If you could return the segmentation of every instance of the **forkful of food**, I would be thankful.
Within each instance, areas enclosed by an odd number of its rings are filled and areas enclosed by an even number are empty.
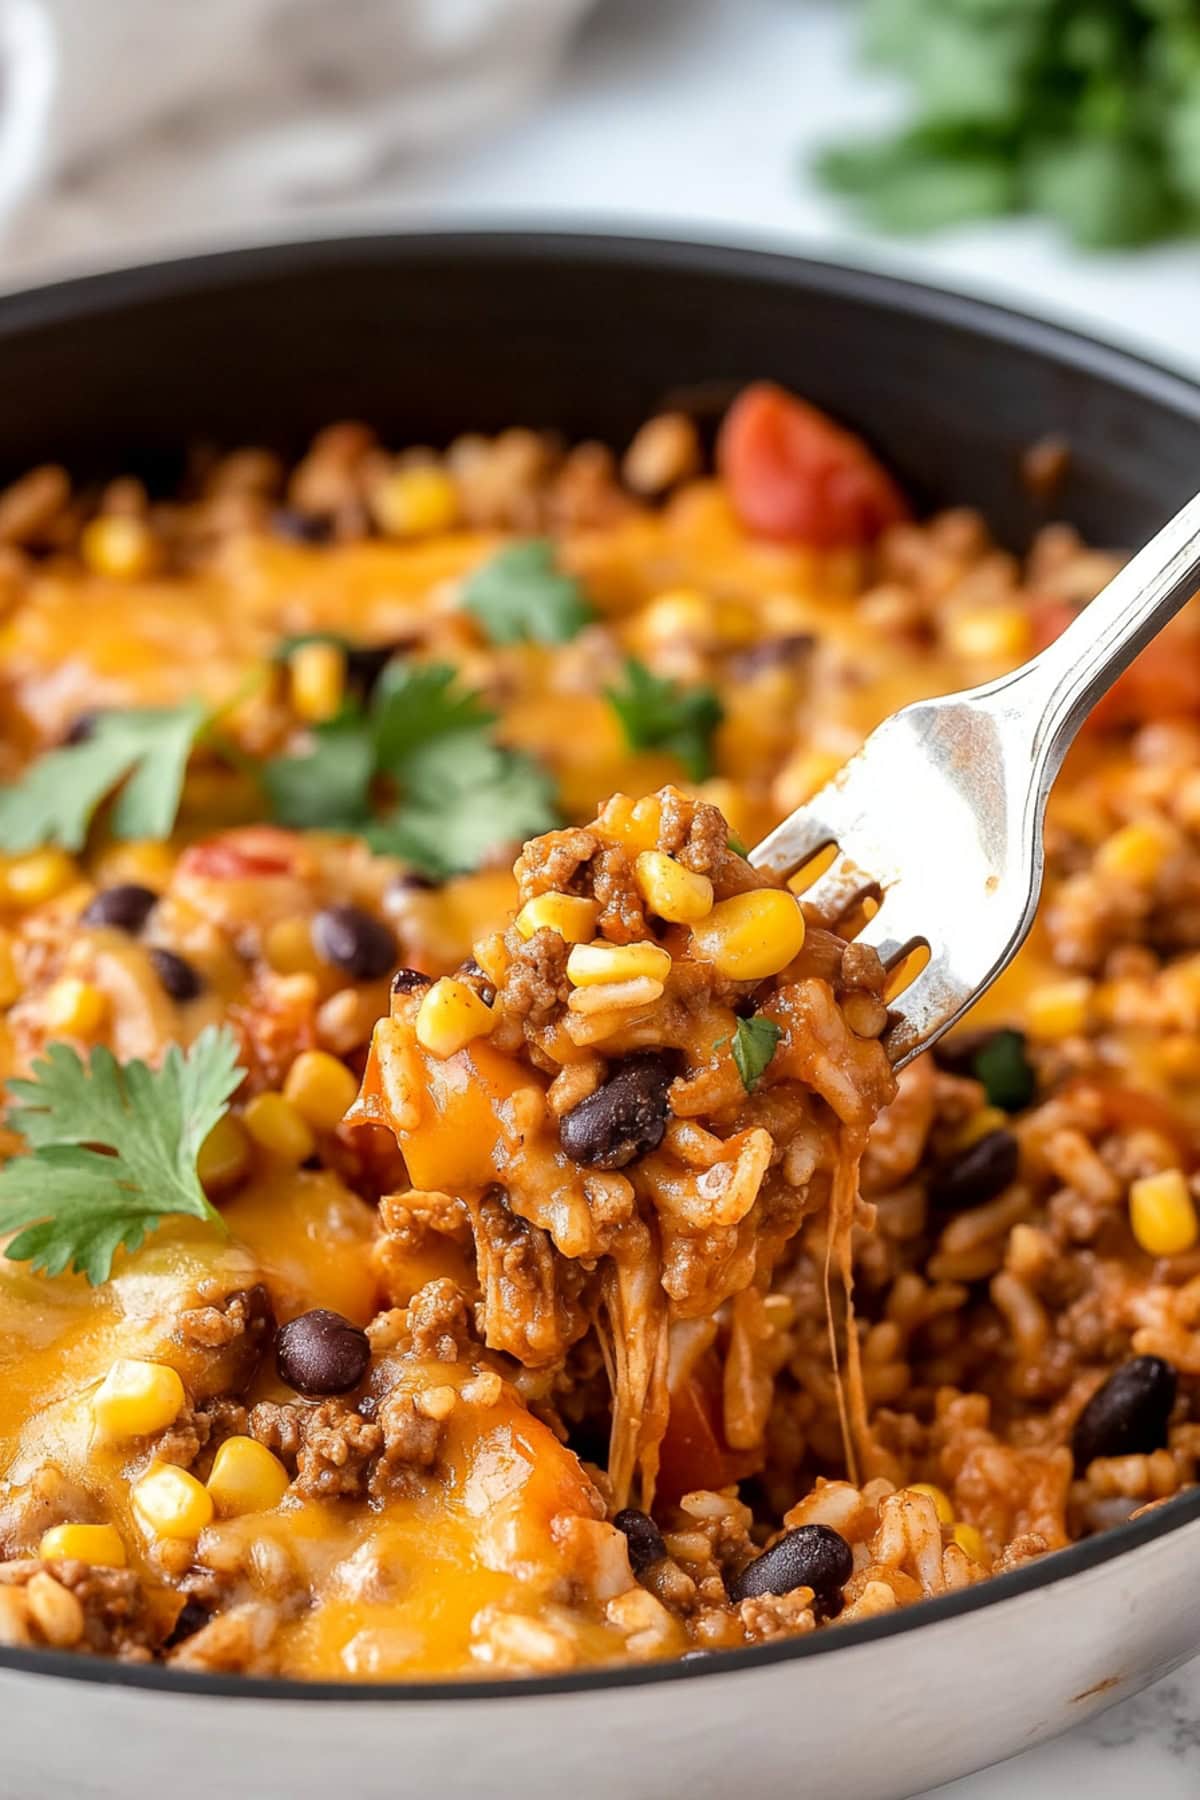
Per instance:
[[[1014,671],[973,689],[910,705],[884,721],[840,772],[751,852],[755,868],[791,882],[833,849],[833,859],[801,894],[807,912],[833,925],[858,909],[871,912],[855,940],[872,947],[889,971],[923,948],[929,960],[895,998],[883,1045],[898,1069],[944,1034],[1009,965],[1031,928],[1043,881],[1043,829],[1048,793],[1083,720],[1139,653],[1200,586],[1200,498],[1198,494],[1169,521],[1048,647]]]

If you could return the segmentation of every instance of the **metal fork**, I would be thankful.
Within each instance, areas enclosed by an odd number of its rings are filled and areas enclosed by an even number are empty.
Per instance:
[[[1083,719],[1138,653],[1181,607],[1200,581],[1200,499],[1197,494],[1117,575],[1051,645],[1016,670],[974,689],[908,706],[883,722],[839,773],[750,853],[753,866],[788,880],[831,844],[838,848],[834,861],[801,896],[806,912],[833,924],[866,894],[879,898],[878,909],[856,936],[892,969],[919,945],[929,947],[929,962],[894,1001],[883,1041],[894,1066],[901,1067],[950,1028],[1010,963],[1031,927],[1043,882],[1043,826],[1048,792]]]

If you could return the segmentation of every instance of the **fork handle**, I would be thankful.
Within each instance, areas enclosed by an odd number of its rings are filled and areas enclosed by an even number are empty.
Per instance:
[[[1200,493],[1187,503],[1120,571],[1053,643],[1013,674],[1012,682],[1023,689],[1020,711],[1036,719],[1032,748],[1043,790],[1053,781],[1084,718],[1140,652],[1200,586]]]

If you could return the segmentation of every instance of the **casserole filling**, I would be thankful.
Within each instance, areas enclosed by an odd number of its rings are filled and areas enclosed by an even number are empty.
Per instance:
[[[860,440],[764,384],[734,400],[708,472],[699,430],[680,413],[649,421],[623,456],[521,430],[392,455],[361,426],[334,426],[290,472],[265,450],[197,458],[179,495],[153,500],[133,477],[92,492],[46,466],[0,493],[0,1073],[13,1084],[0,1154],[0,1641],[211,1669],[357,1679],[537,1672],[735,1647],[887,1612],[1049,1552],[1173,1494],[1196,1477],[1200,1278],[1194,1172],[1200,1014],[1200,639],[1190,610],[1137,662],[1093,720],[1050,802],[1047,896],[1032,940],[965,1030],[894,1078],[879,1043],[892,987],[848,917],[819,917],[749,868],[743,850],[819,786],[879,720],[910,699],[988,679],[1056,633],[1116,565],[1052,524],[1019,562],[965,509],[921,522]],[[1043,448],[1028,472],[1045,487],[1057,460]]]

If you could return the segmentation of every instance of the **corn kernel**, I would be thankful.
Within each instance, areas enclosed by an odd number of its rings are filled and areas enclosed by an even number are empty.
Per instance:
[[[155,1462],[131,1489],[131,1503],[139,1523],[149,1536],[170,1539],[194,1539],[211,1522],[214,1511],[213,1499],[205,1487],[192,1475],[178,1466]]]
[[[456,485],[444,470],[432,464],[418,464],[394,470],[375,486],[370,495],[370,505],[377,523],[386,535],[400,538],[431,535],[451,530],[458,521],[459,507]]]
[[[273,922],[265,931],[263,941],[263,954],[270,967],[278,974],[318,973],[324,968],[312,941],[311,920],[303,915],[291,915]]]
[[[0,886],[3,896],[10,904],[23,908],[35,906],[56,898],[78,880],[79,874],[75,861],[63,851],[55,848],[46,848],[13,858],[4,866]]]
[[[941,1488],[933,1484],[925,1483],[909,1483],[907,1491],[924,1495],[932,1500],[939,1523],[943,1525],[952,1525],[954,1521],[953,1508],[949,1498]]]
[[[279,1504],[291,1483],[286,1467],[263,1445],[247,1436],[234,1436],[225,1440],[218,1449],[207,1484],[208,1492],[218,1515],[225,1517],[270,1510]]]
[[[253,1097],[243,1109],[243,1124],[256,1143],[269,1154],[299,1165],[315,1152],[316,1142],[311,1127],[292,1103],[277,1091],[265,1091]]]
[[[954,1138],[954,1148],[960,1150],[968,1147],[994,1131],[1008,1127],[1008,1115],[1000,1108],[993,1106],[983,1106],[972,1115]]]
[[[98,856],[92,871],[98,886],[110,886],[125,882],[135,882],[158,892],[164,891],[171,881],[177,855],[168,843],[157,840],[145,839],[116,842],[104,848]]]
[[[1033,649],[1032,625],[1028,614],[1020,607],[1004,605],[963,610],[950,616],[946,625],[946,639],[951,652],[968,659],[1008,661],[1023,661]]]
[[[247,1135],[239,1120],[228,1112],[210,1129],[197,1154],[197,1174],[207,1193],[224,1191],[236,1185],[248,1170],[250,1156],[250,1147]]]
[[[622,793],[611,797],[602,810],[598,822],[601,832],[635,851],[654,849],[657,845],[661,824],[661,804],[655,796],[647,796],[635,801]]]
[[[303,1051],[292,1063],[284,1084],[284,1096],[313,1130],[329,1132],[335,1129],[358,1096],[358,1082],[350,1069],[335,1056],[320,1050]]]
[[[298,717],[309,723],[321,723],[335,716],[343,705],[346,683],[346,656],[342,647],[334,643],[318,640],[297,646],[288,659],[290,703]]]
[[[455,1054],[473,1040],[488,1035],[495,1025],[495,1013],[471,987],[452,978],[444,977],[434,983],[425,994],[418,1010],[415,1029],[418,1042],[433,1055],[443,1059]]]
[[[147,1435],[162,1430],[174,1421],[184,1406],[186,1398],[183,1382],[175,1369],[167,1364],[122,1357],[114,1362],[92,1399],[92,1413],[98,1435],[109,1440],[120,1440]]]
[[[85,526],[80,537],[80,548],[83,559],[94,573],[119,580],[136,580],[152,573],[158,562],[158,544],[147,522],[137,516],[112,514],[94,519]]]
[[[0,928],[0,1009],[9,1007],[18,999],[21,990],[15,963],[12,934]]]
[[[38,1554],[43,1561],[74,1560],[94,1566],[121,1568],[127,1565],[125,1546],[117,1529],[109,1524],[91,1524],[77,1523],[56,1525],[47,1530],[39,1541]]]
[[[602,942],[576,945],[571,951],[567,963],[567,977],[576,988],[612,983],[623,983],[644,978],[663,983],[671,970],[671,958],[669,952],[654,943],[643,941],[625,945],[614,945]]]
[[[652,912],[668,922],[693,924],[708,916],[714,905],[712,884],[708,877],[689,870],[670,856],[655,850],[639,853],[635,863],[635,879],[641,895]]]
[[[1126,825],[1104,840],[1096,852],[1094,866],[1104,875],[1133,882],[1141,886],[1151,886],[1178,843],[1177,835],[1164,820],[1148,819]]]
[[[637,636],[643,643],[661,645],[678,641],[708,641],[716,636],[717,612],[715,601],[695,589],[678,589],[662,593],[647,605],[636,625]]]
[[[74,977],[63,977],[47,991],[44,1001],[44,1018],[47,1031],[54,1036],[92,1037],[101,1028],[108,1014],[109,1003],[107,994],[94,984]]]
[[[1026,1001],[1025,1021],[1029,1031],[1035,1037],[1050,1040],[1058,1040],[1083,1032],[1089,1023],[1092,984],[1084,976],[1043,985],[1032,990]]]
[[[594,937],[599,910],[599,903],[586,897],[547,893],[530,899],[516,916],[515,924],[522,937],[529,940],[539,929],[552,929],[569,944],[587,943]]]
[[[1173,1256],[1193,1248],[1200,1234],[1195,1207],[1183,1172],[1178,1168],[1171,1168],[1136,1180],[1130,1185],[1129,1206],[1131,1228],[1140,1246],[1149,1254],[1155,1256]]]
[[[721,975],[740,980],[757,980],[779,972],[799,953],[805,938],[805,918],[794,896],[784,890],[760,889],[735,895],[717,904],[706,920],[692,930],[695,955],[713,965]]]
[[[959,1522],[953,1527],[953,1542],[974,1562],[984,1565],[988,1563],[987,1551],[981,1534],[975,1526],[965,1522]]]

